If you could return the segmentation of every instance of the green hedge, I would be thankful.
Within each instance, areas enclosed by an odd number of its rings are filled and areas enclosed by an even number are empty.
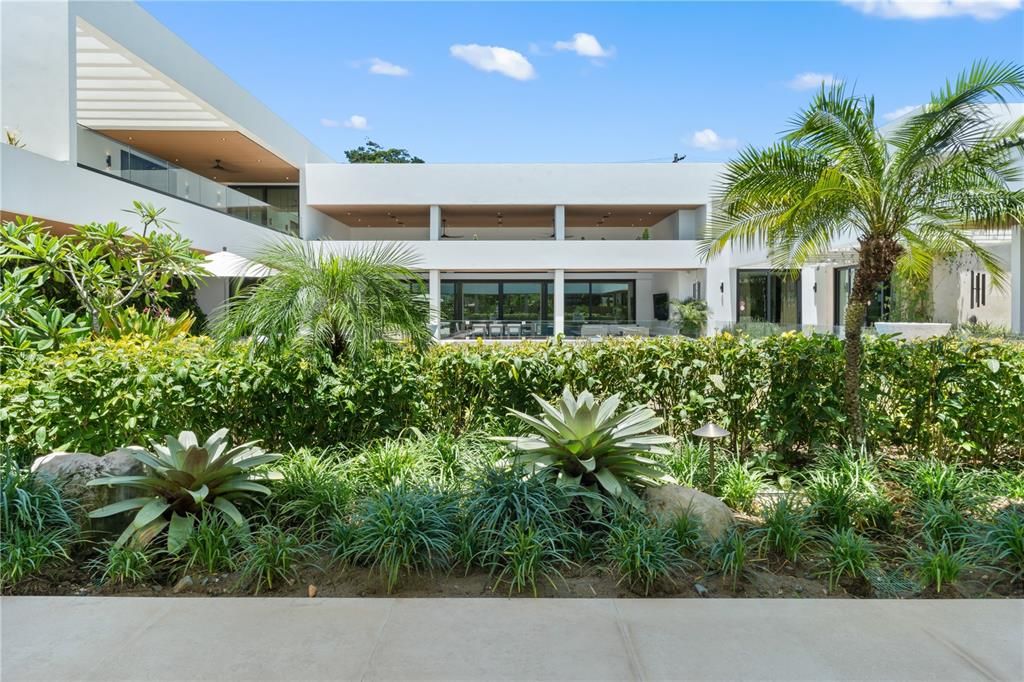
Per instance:
[[[670,432],[683,435],[711,418],[731,429],[740,448],[769,450],[796,459],[818,444],[833,444],[842,437],[842,340],[829,336],[781,335],[758,340],[723,334],[707,338],[617,339],[585,344],[545,343],[443,345],[420,357],[407,350],[381,350],[370,362],[317,369],[291,357],[249,361],[242,351],[216,355],[205,338],[185,337],[159,343],[141,339],[89,341],[31,359],[3,375],[0,385],[0,433],[8,446],[25,458],[57,448],[97,452],[188,428],[205,433],[225,425],[241,436],[261,439],[273,448],[301,445],[325,446],[396,434],[410,425],[429,430],[512,429],[506,408],[534,411],[531,391],[553,399],[565,385],[602,396],[620,391],[627,402],[648,403],[666,418]],[[945,338],[911,343],[869,338],[866,345],[863,395],[869,432],[874,442],[944,455],[986,459],[1022,456],[1024,425],[1024,344]]]

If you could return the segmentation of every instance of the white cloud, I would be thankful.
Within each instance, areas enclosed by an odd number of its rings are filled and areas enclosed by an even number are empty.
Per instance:
[[[914,111],[919,108],[919,105],[910,105],[901,107],[893,111],[883,114],[883,119],[890,121],[898,119]]]
[[[980,20],[994,20],[1021,8],[1022,0],[841,0],[846,4],[865,14],[893,19],[927,20],[928,19],[967,16]]]
[[[823,85],[830,86],[841,81],[832,74],[828,74],[813,72],[805,72],[797,75],[786,84],[789,88],[795,90],[806,90],[819,88]]]
[[[373,74],[380,75],[400,77],[408,76],[411,72],[406,68],[401,66],[375,57],[369,59],[369,72]]]
[[[693,146],[708,151],[716,151],[735,148],[738,144],[737,138],[721,138],[718,133],[712,129],[707,128],[693,133],[688,142]]]
[[[368,122],[366,117],[353,114],[341,124],[345,127],[360,130],[364,130],[368,129]]]
[[[571,51],[582,57],[601,58],[612,56],[613,51],[605,49],[594,35],[580,32],[582,33],[575,33],[571,41],[559,41],[554,44],[554,48],[559,51]]]
[[[475,44],[457,44],[450,47],[450,55],[467,63],[476,69],[487,72],[496,72],[517,80],[529,80],[537,77],[533,66],[524,55],[514,50],[497,46],[486,46]]]
[[[352,115],[347,119],[343,121],[321,117],[320,122],[322,126],[329,128],[345,127],[360,130],[364,130],[368,129],[368,121],[366,117],[359,115]]]

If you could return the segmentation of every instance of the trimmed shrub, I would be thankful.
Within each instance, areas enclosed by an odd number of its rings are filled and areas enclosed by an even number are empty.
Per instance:
[[[473,428],[512,434],[520,427],[506,410],[533,411],[532,393],[551,401],[567,386],[575,392],[590,390],[599,401],[619,392],[625,405],[646,404],[665,420],[664,430],[679,437],[712,419],[732,431],[729,451],[772,450],[793,463],[808,458],[820,444],[833,443],[842,428],[842,341],[833,337],[790,333],[760,339],[724,334],[696,339],[673,337],[609,339],[590,343],[541,342],[437,345],[421,356],[406,348],[380,348],[365,362],[315,366],[289,355],[249,360],[244,347],[216,354],[208,338],[184,337],[161,341],[139,338],[86,340],[51,353],[30,355],[0,377],[0,438],[22,461],[58,448],[98,453],[190,427],[203,433],[228,423],[236,436],[260,440],[269,449],[287,450],[290,445],[317,447],[397,435],[406,428],[457,433]],[[883,338],[866,338],[862,395],[869,438],[875,443],[936,457],[996,463],[1024,455],[1024,344],[1011,341],[947,337],[910,343]]]

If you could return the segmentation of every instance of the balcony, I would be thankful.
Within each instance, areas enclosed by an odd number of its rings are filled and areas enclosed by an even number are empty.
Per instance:
[[[299,212],[278,207],[145,152],[79,125],[78,132],[78,165],[152,190],[238,218],[247,222],[295,237],[299,236]]]

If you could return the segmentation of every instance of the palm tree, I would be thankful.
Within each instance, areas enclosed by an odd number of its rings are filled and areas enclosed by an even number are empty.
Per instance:
[[[242,290],[226,303],[212,324],[212,334],[222,345],[248,337],[260,340],[251,346],[253,352],[279,352],[287,347],[295,347],[312,356],[326,350],[334,360],[343,354],[355,359],[365,358],[379,339],[407,339],[421,350],[433,339],[428,327],[430,308],[421,280],[414,270],[416,259],[406,248],[385,242],[344,255],[333,255],[313,243],[288,241],[270,245],[252,259],[272,273],[260,283]]]
[[[971,239],[969,230],[1011,225],[1024,219],[1024,191],[1010,189],[1008,184],[1022,179],[1020,160],[1024,149],[1024,118],[1000,126],[985,102],[1005,103],[1006,94],[1024,95],[1024,66],[979,62],[931,97],[931,102],[883,132],[877,127],[874,98],[857,95],[840,83],[820,90],[808,107],[797,115],[782,140],[764,149],[747,148],[728,164],[716,196],[710,236],[701,245],[706,258],[720,252],[728,243],[768,247],[775,268],[795,268],[822,255],[837,240],[855,238],[858,263],[845,317],[845,402],[850,431],[856,442],[864,442],[859,396],[862,331],[870,298],[893,273],[919,282],[929,277],[934,259],[965,251],[974,253],[1000,284],[1003,278],[999,262]]]

